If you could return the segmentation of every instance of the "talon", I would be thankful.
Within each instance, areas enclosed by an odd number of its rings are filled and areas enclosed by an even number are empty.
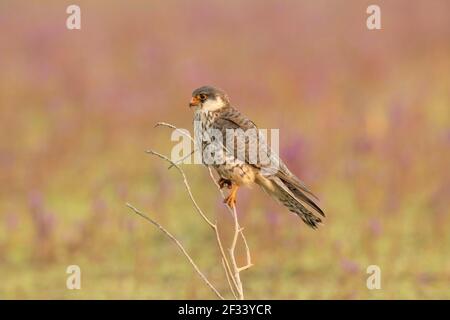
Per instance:
[[[230,194],[224,201],[230,208],[234,208],[236,204],[236,202],[238,186],[234,185],[233,185],[231,189],[231,193]]]
[[[231,189],[232,185],[232,184],[231,180],[226,179],[222,178],[221,178],[218,183],[221,190],[222,189],[225,187],[228,187],[226,188]]]
[[[235,207],[236,203],[236,200],[234,196],[234,198],[230,196],[228,197],[224,200],[224,204],[225,203],[230,207],[232,208]]]

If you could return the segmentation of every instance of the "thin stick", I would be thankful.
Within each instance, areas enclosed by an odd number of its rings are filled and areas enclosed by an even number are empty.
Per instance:
[[[246,252],[246,258],[247,262],[246,265],[238,269],[244,270],[247,269],[252,266],[250,250],[245,236],[243,232],[244,229],[238,226],[239,232],[243,241]],[[211,168],[208,168],[210,176],[216,186],[224,199],[226,198],[225,194],[224,193],[217,182],[216,179],[213,174]],[[229,207],[230,206],[226,206],[228,210],[231,214],[234,220],[235,212],[235,207],[234,210]]]
[[[191,135],[171,124],[164,122],[159,122],[157,123],[156,123],[155,127],[163,126],[168,127],[174,129],[182,134],[187,137],[190,138],[191,141],[195,143],[195,142]]]
[[[236,295],[235,290],[231,282],[231,279],[233,279],[229,277],[232,276],[228,273],[227,268],[225,263],[226,260],[222,258],[221,261],[222,261],[222,265],[224,269],[226,276],[228,282],[232,293],[235,299],[237,300],[238,298],[237,293]]]
[[[231,246],[229,250],[232,262],[232,264],[234,271],[234,276],[238,286],[238,296],[240,300],[243,300],[244,298],[242,282],[241,282],[239,269],[235,258],[235,250],[240,230],[236,212],[235,207],[234,205],[233,208],[233,214],[235,230]]]
[[[231,292],[236,299],[244,299],[243,287],[240,277],[240,272],[246,270],[252,266],[250,250],[243,231],[239,224],[236,207],[230,208],[228,205],[227,208],[233,218],[234,228],[234,232],[231,246],[228,252],[228,256],[225,254],[217,226],[217,223],[212,223],[206,216],[200,208],[194,198],[186,177],[182,169],[178,165],[178,163],[182,162],[184,159],[176,163],[164,156],[149,149],[148,153],[155,155],[167,161],[171,164],[168,168],[176,167],[183,177],[184,183],[190,198],[194,205],[197,211],[201,216],[215,232],[217,242],[222,258],[222,263]],[[239,235],[243,242],[246,253],[246,266],[238,267],[236,260],[235,252]],[[176,130],[189,138],[195,144],[195,142],[191,135],[171,124],[164,122],[158,122],[155,127],[162,126],[168,127]],[[217,182],[210,167],[208,167],[210,176],[216,186],[224,199],[227,198]],[[231,264],[228,260],[228,257],[231,261]],[[196,151],[194,150],[189,156]]]
[[[184,184],[186,189],[193,204],[197,211],[205,222],[214,230],[216,237],[216,241],[220,251],[222,257],[225,261],[226,268],[226,272],[228,272],[227,277],[230,277],[234,286],[234,290],[238,288],[238,283],[237,283],[232,271],[223,247],[219,232],[216,224],[212,223],[206,216],[201,209],[197,203],[193,195],[189,184],[186,176],[182,168],[175,163],[167,157],[159,153],[152,150],[148,150],[147,153],[154,155],[172,164],[179,172],[182,175]],[[233,291],[233,288],[229,288]]]
[[[162,126],[174,129],[176,131],[187,137],[194,143],[194,147],[195,147],[196,144],[195,141],[190,134],[188,134],[184,131],[171,124],[164,122],[159,122],[155,124],[155,127],[159,127]],[[193,154],[197,151],[197,148],[194,148],[194,150],[188,155],[177,161],[176,164],[182,163],[182,162]],[[175,165],[172,164],[167,168],[170,169]]]
[[[243,233],[243,228],[240,228],[241,231],[240,232],[243,242],[244,242],[244,246],[246,250],[246,257],[247,263],[246,265],[239,268],[239,272],[243,271],[249,268],[254,265],[251,263],[251,259],[250,250],[245,237]]]
[[[189,255],[180,242],[169,232],[157,222],[143,213],[133,206],[128,203],[125,205],[131,209],[138,215],[146,220],[151,223],[159,229],[176,244],[188,260],[195,270],[199,275],[202,279],[220,299],[224,300],[224,298],[200,270],[193,260]]]
[[[233,286],[229,283],[230,285],[230,289],[233,293],[234,295],[234,291],[238,289],[238,285],[231,269],[231,267],[226,254],[225,254],[217,226],[215,229],[216,239],[222,258],[225,262],[226,269],[225,267],[225,269],[227,278],[231,278]]]
[[[185,174],[183,170],[175,163],[167,157],[159,153],[152,150],[147,150],[146,152],[153,155],[157,156],[162,159],[167,161],[172,164],[175,168],[177,168],[181,175],[182,175],[184,184],[191,200],[193,203],[197,211],[208,225],[212,228],[215,229],[216,226],[208,219],[199,206],[194,198],[190,187]]]
[[[183,163],[184,160],[188,158],[193,154],[195,153],[196,149],[195,149],[192,151],[187,155],[183,157],[174,163],[178,164]],[[168,168],[169,171],[174,165],[172,163]]]

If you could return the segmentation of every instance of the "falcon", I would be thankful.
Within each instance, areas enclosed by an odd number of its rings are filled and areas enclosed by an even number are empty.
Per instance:
[[[259,185],[264,191],[302,219],[310,227],[316,229],[325,215],[321,208],[317,205],[317,197],[306,187],[304,183],[293,174],[282,161],[267,145],[263,136],[258,134],[256,139],[249,139],[248,135],[244,136],[243,143],[235,143],[229,144],[226,138],[230,138],[229,132],[240,132],[245,134],[250,131],[260,132],[256,125],[231,105],[230,100],[225,92],[212,86],[203,86],[194,90],[189,106],[194,109],[194,134],[196,141],[196,148],[200,148],[203,155],[205,150],[221,151],[222,157],[217,157],[222,161],[205,161],[202,155],[202,160],[204,164],[213,168],[220,178],[218,182],[220,188],[228,187],[230,194],[225,200],[226,204],[231,207],[235,206],[238,189],[243,186]],[[262,151],[269,161],[262,161],[260,156],[250,158],[250,151],[254,143],[258,144],[257,150]],[[232,136],[233,142],[238,140],[236,136]],[[221,133],[218,138],[214,133]]]

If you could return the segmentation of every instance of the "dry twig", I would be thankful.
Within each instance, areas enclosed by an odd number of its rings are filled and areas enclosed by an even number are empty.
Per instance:
[[[246,270],[252,266],[250,251],[245,237],[243,233],[243,228],[240,227],[235,206],[234,208],[227,207],[233,219],[234,228],[234,232],[231,245],[228,251],[228,256],[225,252],[216,222],[214,223],[209,219],[199,206],[193,195],[187,178],[181,167],[176,163],[167,157],[159,153],[148,149],[147,153],[158,157],[170,163],[169,169],[175,167],[183,177],[183,182],[188,193],[189,197],[197,212],[201,217],[215,233],[216,241],[221,257],[222,264],[232,295],[237,299],[244,299],[243,285],[240,276],[240,272]],[[172,241],[174,241],[206,284],[212,289],[219,298],[223,299],[222,295],[217,291],[195,264],[193,260],[187,253],[181,243],[158,223],[145,215],[129,204],[126,205],[133,210],[133,211],[153,224],[166,234]],[[236,261],[236,248],[239,236],[241,237],[246,253],[246,264],[240,268]],[[193,141],[192,137],[173,125],[163,122],[158,122],[155,127],[162,126],[171,128],[189,137]],[[208,168],[211,178],[219,190],[224,199],[225,195],[218,184],[210,168]]]
[[[220,299],[224,300],[223,296],[217,290],[200,270],[193,260],[189,255],[180,242],[169,232],[157,222],[141,212],[133,206],[130,203],[125,204],[137,214],[154,225],[158,228],[177,245],[182,252],[186,257],[195,270],[199,275],[202,279]]]

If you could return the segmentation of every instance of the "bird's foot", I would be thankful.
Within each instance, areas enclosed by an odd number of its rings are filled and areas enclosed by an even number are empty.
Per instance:
[[[225,203],[230,207],[232,208],[235,207],[236,203],[236,196],[233,196],[232,195],[228,196],[228,197],[224,199],[224,203]]]
[[[218,182],[220,189],[224,189],[222,188],[226,187],[231,190],[232,184],[231,180],[226,179],[222,178],[218,181]]]
[[[235,185],[233,185],[231,189],[231,191],[230,195],[226,198],[224,199],[224,203],[226,203],[230,208],[234,208],[236,204],[237,193],[238,187]]]

